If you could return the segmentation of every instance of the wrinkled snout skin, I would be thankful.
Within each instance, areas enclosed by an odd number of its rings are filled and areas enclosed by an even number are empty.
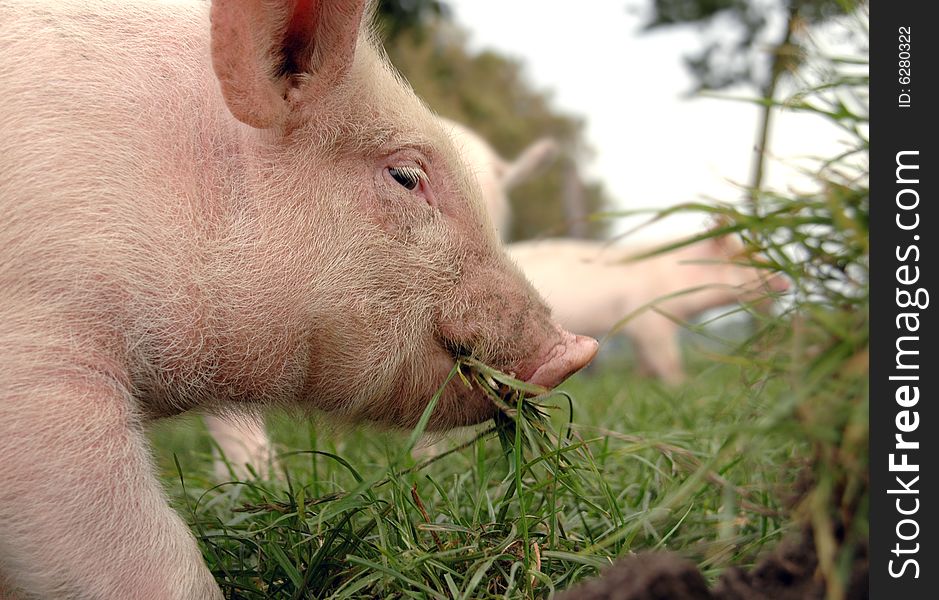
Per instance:
[[[641,368],[673,386],[684,380],[678,336],[681,322],[709,309],[737,302],[771,302],[771,296],[788,290],[788,281],[779,274],[768,275],[767,270],[736,264],[745,261],[742,243],[735,237],[721,237],[700,242],[669,253],[638,261],[628,259],[654,247],[612,246],[607,243],[568,239],[557,239],[509,244],[510,254],[551,306],[559,323],[572,330],[599,337],[618,331],[628,336],[634,345]]]
[[[479,188],[436,119],[391,70],[360,27],[364,3],[343,1],[85,2],[0,1],[0,134],[4,141],[0,171],[0,510],[0,597],[196,599],[222,597],[187,528],[170,508],[154,476],[142,427],[148,420],[188,411],[287,405],[327,411],[346,419],[412,426],[451,369],[455,354],[464,353],[545,386],[555,385],[593,358],[597,342],[560,330],[533,289],[502,252],[481,204]],[[434,429],[479,422],[493,413],[481,392],[450,384],[431,420]]]

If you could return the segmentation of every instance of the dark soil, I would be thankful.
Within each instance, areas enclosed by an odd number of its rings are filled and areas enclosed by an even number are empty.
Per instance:
[[[598,578],[584,582],[556,596],[556,600],[823,600],[826,596],[825,582],[820,574],[814,543],[809,533],[794,540],[784,541],[748,571],[734,567],[725,572],[713,587],[709,589],[702,574],[692,562],[671,553],[650,553],[638,555],[621,560],[602,572]],[[868,596],[868,562],[866,549],[860,549],[856,554],[851,578],[847,586],[845,600],[866,600]]]
[[[701,600],[711,600],[713,597],[708,589],[707,583],[694,563],[670,553],[645,553],[621,560],[602,572],[600,576],[577,585],[557,595],[555,600],[682,600],[686,599]]]

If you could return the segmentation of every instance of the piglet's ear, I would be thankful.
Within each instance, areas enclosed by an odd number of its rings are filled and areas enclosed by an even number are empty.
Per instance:
[[[509,189],[527,180],[538,171],[545,167],[559,155],[560,149],[558,143],[552,138],[542,138],[529,146],[509,165],[502,177],[503,188]]]
[[[353,62],[365,0],[213,0],[211,10],[211,47],[213,66],[228,108],[237,119],[253,127],[266,128],[278,126],[288,118],[291,108],[288,96],[290,90],[301,82],[312,79],[320,89],[325,89],[341,80]]]

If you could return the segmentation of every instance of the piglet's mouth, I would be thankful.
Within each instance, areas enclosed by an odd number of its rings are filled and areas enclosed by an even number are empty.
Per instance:
[[[555,336],[527,360],[513,367],[499,369],[497,365],[491,366],[516,378],[544,388],[552,388],[590,362],[597,352],[598,344],[594,339],[582,336],[576,336],[557,328],[563,335]],[[459,381],[450,381],[443,396],[428,425],[428,430],[445,430],[453,427],[476,424],[491,418],[499,411],[488,393],[474,384],[468,387]],[[472,357],[472,351],[464,345],[437,337],[437,349],[432,360],[436,365],[437,372],[443,377],[457,365],[471,363],[465,359]]]
[[[438,341],[445,350],[454,363],[466,358],[472,358],[472,351],[468,346],[452,340],[442,339]]]
[[[591,362],[597,353],[599,346],[597,341],[590,337],[572,334],[555,325],[558,337],[537,352],[533,359],[525,361],[513,369],[506,369],[507,373],[529,383],[550,389],[555,387]],[[443,340],[441,344],[453,362],[458,362],[462,359],[472,357],[472,351],[466,346],[450,340]]]

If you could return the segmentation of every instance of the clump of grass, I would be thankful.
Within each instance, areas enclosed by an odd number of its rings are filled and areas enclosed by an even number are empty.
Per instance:
[[[783,382],[771,410],[755,423],[757,432],[777,432],[804,439],[808,450],[795,459],[804,467],[785,507],[795,529],[803,528],[813,543],[827,598],[839,599],[847,596],[855,566],[864,563],[868,543],[869,335],[869,250],[870,192],[867,178],[869,153],[869,80],[866,56],[812,56],[816,81],[774,107],[811,114],[837,127],[843,134],[844,150],[834,157],[818,157],[813,169],[805,169],[815,185],[807,191],[748,190],[751,204],[695,203],[682,205],[652,215],[654,221],[681,211],[709,214],[719,225],[712,230],[656,250],[660,253],[714,236],[738,233],[743,239],[748,251],[741,264],[786,275],[794,287],[778,315],[751,311],[757,326],[730,359],[747,369],[746,385]],[[745,452],[751,452],[757,437],[741,431]],[[864,12],[855,15],[860,35],[867,38]]]
[[[189,515],[222,586],[231,597],[393,597],[408,590],[432,597],[485,597],[492,594],[529,593],[539,585],[552,584],[542,569],[551,561],[542,557],[541,547],[565,534],[556,519],[545,521],[542,514],[557,514],[542,504],[556,502],[558,487],[577,490],[577,467],[584,468],[583,443],[556,434],[542,404],[545,390],[517,380],[469,358],[455,365],[452,385],[479,385],[501,410],[492,430],[502,443],[501,460],[491,460],[479,449],[475,471],[452,478],[448,485],[427,470],[443,456],[414,465],[408,452],[390,451],[388,464],[365,474],[336,452],[317,450],[293,452],[284,457],[283,481],[233,482],[196,490],[179,469],[181,491],[187,501],[183,511]],[[421,434],[433,407],[433,401],[416,429],[399,448],[410,449]],[[302,457],[312,459],[310,473],[287,463]],[[329,476],[315,485],[309,477],[325,471]],[[481,436],[473,444],[485,443]]]
[[[732,216],[753,249],[770,256],[775,267],[788,274],[796,289],[784,318],[789,328],[781,338],[789,352],[763,347],[760,354],[768,359],[765,369],[788,381],[792,390],[784,398],[790,410],[782,416],[778,426],[793,426],[811,446],[802,493],[797,498],[793,517],[811,531],[828,599],[845,598],[856,561],[867,553],[868,531],[869,347],[869,227],[870,193],[867,179],[869,150],[869,80],[866,57],[829,56],[817,54],[814,58],[819,80],[784,103],[782,108],[813,114],[838,127],[844,134],[844,150],[836,157],[819,157],[813,176],[817,189],[805,193],[761,191],[758,203],[747,213]],[[866,37],[865,17],[861,13],[857,26]]]
[[[400,450],[414,444],[415,434],[349,432],[341,437],[323,438],[312,425],[305,440],[297,434],[295,422],[285,419],[271,423],[280,444],[303,449],[282,455],[280,479],[212,484],[205,445],[196,455],[194,468],[164,463],[168,475],[174,471],[180,511],[189,517],[210,565],[230,598],[454,597],[476,598],[541,597],[591,575],[618,557],[637,549],[679,547],[702,558],[704,566],[717,570],[779,535],[778,507],[760,478],[779,475],[773,451],[758,455],[767,462],[754,468],[748,459],[733,458],[732,419],[707,422],[708,433],[660,419],[662,403],[672,403],[690,425],[698,408],[687,398],[674,398],[656,383],[625,379],[622,369],[613,369],[571,382],[554,402],[532,387],[475,362],[465,361],[453,376],[486,388],[501,409],[494,432],[436,460],[417,462]],[[709,367],[707,405],[715,407],[729,400],[722,391],[733,374]],[[635,401],[610,398],[607,389],[630,385]],[[733,401],[738,407],[749,402],[748,394],[737,394]],[[582,413],[576,425],[571,422],[572,405]],[[613,414],[600,419],[590,413],[612,410]],[[590,399],[576,405],[571,398]]]

